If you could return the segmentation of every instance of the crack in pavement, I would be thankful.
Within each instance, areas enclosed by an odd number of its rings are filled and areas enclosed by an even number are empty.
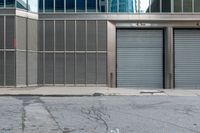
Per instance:
[[[85,117],[89,120],[91,121],[95,120],[96,122],[100,122],[99,123],[104,125],[105,127],[105,133],[107,133],[109,128],[109,127],[106,121],[106,118],[110,118],[110,117],[109,115],[105,113],[101,110],[102,108],[105,109],[103,106],[98,107],[100,108],[94,108],[96,107],[92,106],[88,109],[86,109],[82,107],[81,109],[81,113],[86,115],[83,117]]]

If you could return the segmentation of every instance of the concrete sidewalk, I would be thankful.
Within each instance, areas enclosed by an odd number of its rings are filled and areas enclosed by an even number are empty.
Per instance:
[[[103,95],[108,96],[145,96],[149,95],[162,96],[200,96],[200,90],[179,89],[173,90],[175,89],[136,89],[118,88],[98,87],[30,87],[26,88],[0,88],[0,96],[17,96],[26,95],[35,96],[33,95],[42,96],[99,96]]]

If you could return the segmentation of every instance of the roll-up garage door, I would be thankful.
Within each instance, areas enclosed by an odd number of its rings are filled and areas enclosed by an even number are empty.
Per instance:
[[[188,30],[183,30],[177,29],[175,30],[174,31],[174,36],[175,56],[175,87],[178,88],[183,88],[200,89],[200,30]]]
[[[117,32],[117,86],[120,87],[124,87],[145,88],[163,88],[163,30],[161,29],[154,29],[156,30],[148,29],[118,29]]]

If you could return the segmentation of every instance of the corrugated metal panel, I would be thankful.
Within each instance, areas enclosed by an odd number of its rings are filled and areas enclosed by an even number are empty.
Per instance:
[[[0,33],[0,49],[3,49],[4,47],[4,17],[2,16],[0,16],[0,30],[1,28]]]
[[[60,54],[55,54],[55,84],[64,84],[64,66],[65,68],[64,63],[64,53],[58,53]]]
[[[37,70],[38,72],[37,65],[37,53],[35,52],[28,52],[28,85],[35,84],[37,84]]]
[[[38,43],[37,45],[38,41],[37,43],[38,36],[37,38],[38,32],[37,27],[38,27],[37,23],[39,23],[35,20],[28,19],[28,50],[30,50],[37,51],[37,47]]]
[[[39,51],[43,51],[43,38],[44,40],[43,33],[44,35],[43,31],[44,33],[43,28],[43,21],[38,21],[38,49]]]
[[[45,84],[54,84],[54,54],[50,53],[46,53],[45,56],[45,69],[44,67],[45,71]]]
[[[76,50],[79,51],[84,51],[86,48],[86,44],[85,46],[86,42],[86,33],[85,35],[86,31],[85,21],[77,21],[76,36]]]
[[[50,20],[46,21],[45,22],[45,50],[48,51],[53,51],[54,49],[54,21],[48,21]]]
[[[26,49],[26,18],[18,17],[16,17],[16,45],[17,49],[27,50]]]
[[[87,75],[86,73],[87,77],[87,82],[86,80],[87,84],[96,84],[96,77],[97,71],[96,73],[97,67],[96,69],[97,65],[96,61],[97,57],[96,59],[96,54],[87,54]]]
[[[106,51],[107,49],[107,21],[98,21],[98,51]]]
[[[68,84],[74,84],[75,82],[75,54],[66,54],[66,79],[65,83]]]
[[[96,21],[87,21],[87,50],[90,51],[96,51]]]
[[[135,87],[162,88],[163,86],[163,31],[161,30],[118,30],[117,33],[117,86],[120,87]]]
[[[6,80],[5,78],[6,82],[6,85],[9,86],[15,86],[16,84],[16,76],[15,71],[16,73],[15,68],[15,54],[16,56],[15,52],[6,52]]]
[[[4,84],[4,52],[0,52],[0,86],[3,86]]]
[[[64,20],[60,21],[55,21],[55,41],[56,39],[55,43],[56,41],[55,46],[55,50],[58,51],[64,51]]]
[[[85,54],[76,54],[76,84],[85,84],[86,82],[86,58]]]
[[[74,51],[75,47],[75,21],[66,21],[66,50],[69,51]]]
[[[107,84],[107,54],[105,53],[106,54],[102,53],[99,53],[97,56],[97,84]]]
[[[26,52],[16,52],[16,84],[19,85],[26,85]]]
[[[38,69],[38,84],[43,84],[44,78],[44,64],[43,66],[44,62],[43,57],[43,53],[38,53],[38,67],[37,65]]]
[[[14,39],[15,25],[15,18],[11,16],[6,16],[6,47],[7,49],[11,49],[15,48],[14,43]]]
[[[188,87],[198,89],[200,89],[200,30],[176,30],[174,31],[175,59],[175,87]]]

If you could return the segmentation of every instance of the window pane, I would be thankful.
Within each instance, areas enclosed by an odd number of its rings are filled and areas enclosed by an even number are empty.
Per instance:
[[[96,12],[96,0],[87,0],[87,11],[90,12]]]
[[[14,7],[15,5],[15,0],[6,0],[6,7]]]
[[[194,11],[196,12],[200,12],[200,0],[194,0]]]
[[[174,0],[174,12],[182,12],[182,0]]]
[[[151,0],[151,12],[160,12],[160,0]]]
[[[75,0],[66,0],[66,11],[69,12],[74,12],[75,10]]]
[[[53,12],[54,9],[52,8],[54,8],[53,3],[54,5],[54,1],[52,0],[45,0],[45,12]]]
[[[150,4],[149,0],[139,0],[141,1],[138,0],[137,1],[136,6],[139,2],[139,11],[140,13],[144,13],[149,12],[149,2]],[[137,9],[136,8],[136,10],[137,10]]]
[[[29,11],[34,12],[38,12],[38,1],[36,0],[29,0],[28,2],[30,3],[28,3],[29,5],[28,4]]]
[[[98,8],[98,12],[107,12],[107,0],[98,0],[97,4]]]
[[[64,12],[64,0],[56,0],[55,3],[55,8],[56,12]]]
[[[76,0],[77,8],[77,12],[84,12],[85,10],[85,0]]]
[[[43,0],[39,0],[39,12],[43,12]]]
[[[132,12],[133,10],[133,1],[131,0],[119,0],[119,12],[130,12],[128,11]]]
[[[17,8],[23,9],[27,10],[27,0],[17,0]]]
[[[183,12],[192,12],[192,0],[183,0]]]
[[[117,12],[118,9],[117,4],[117,0],[108,0],[108,4],[109,12]]]
[[[171,1],[169,0],[162,0],[162,12],[171,12]]]
[[[0,7],[3,7],[4,5],[4,0],[0,0]]]

